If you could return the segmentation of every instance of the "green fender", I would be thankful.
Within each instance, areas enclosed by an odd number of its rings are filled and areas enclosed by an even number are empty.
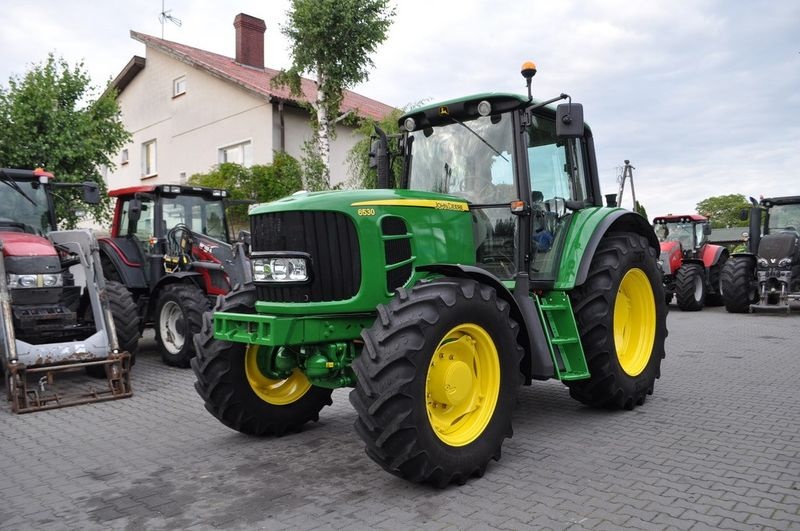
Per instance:
[[[648,221],[640,215],[621,208],[593,207],[580,210],[574,213],[566,236],[563,255],[554,287],[558,290],[569,290],[584,283],[587,277],[591,261],[600,242],[604,235],[609,232],[634,232],[647,237],[649,244],[658,252],[660,248],[659,243],[654,231]]]

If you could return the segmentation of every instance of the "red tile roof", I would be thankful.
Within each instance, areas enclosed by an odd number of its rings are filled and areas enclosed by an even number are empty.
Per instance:
[[[271,87],[271,81],[280,71],[268,68],[259,69],[237,63],[232,58],[137,32],[131,31],[131,37],[172,57],[189,65],[206,70],[210,74],[232,83],[263,97],[294,101],[298,99],[291,95],[288,87]],[[340,108],[343,112],[354,111],[361,116],[378,120],[390,113],[395,108],[350,91],[346,91]],[[316,86],[314,82],[305,78],[300,81],[306,102],[316,100]]]

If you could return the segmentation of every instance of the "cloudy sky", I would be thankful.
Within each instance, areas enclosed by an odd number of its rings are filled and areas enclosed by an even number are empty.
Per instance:
[[[697,202],[707,197],[732,193],[757,196],[800,194],[800,3],[796,0],[654,0],[650,1],[504,0],[394,0],[398,11],[387,41],[377,51],[370,80],[354,90],[399,108],[419,101],[435,101],[472,93],[496,91],[525,92],[519,68],[524,59],[537,62],[534,96],[545,100],[564,91],[581,103],[596,138],[601,184],[605,193],[617,192],[616,179],[625,158],[632,160],[637,197],[651,216],[667,213],[693,212]],[[82,59],[96,84],[102,85],[115,76],[133,55],[144,55],[144,45],[130,39],[129,29],[161,37],[161,0],[100,1],[78,0],[0,0],[0,84],[6,87],[9,76],[24,74],[31,64],[42,62],[51,51],[73,63]],[[233,17],[240,11],[266,20],[266,64],[277,69],[288,65],[286,41],[280,33],[289,0],[166,0],[166,7],[182,24],[164,24],[164,38],[230,56],[234,55]],[[624,206],[631,207],[628,189]]]

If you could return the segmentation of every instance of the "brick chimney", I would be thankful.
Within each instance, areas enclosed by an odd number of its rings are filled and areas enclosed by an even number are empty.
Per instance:
[[[236,49],[235,62],[260,69],[264,69],[264,35],[266,28],[264,20],[242,13],[235,16],[233,25],[236,31]]]

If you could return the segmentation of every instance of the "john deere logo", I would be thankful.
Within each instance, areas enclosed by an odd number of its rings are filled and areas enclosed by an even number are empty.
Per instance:
[[[441,106],[439,110],[439,115],[442,116],[447,116],[449,115],[448,108],[445,106]]]

